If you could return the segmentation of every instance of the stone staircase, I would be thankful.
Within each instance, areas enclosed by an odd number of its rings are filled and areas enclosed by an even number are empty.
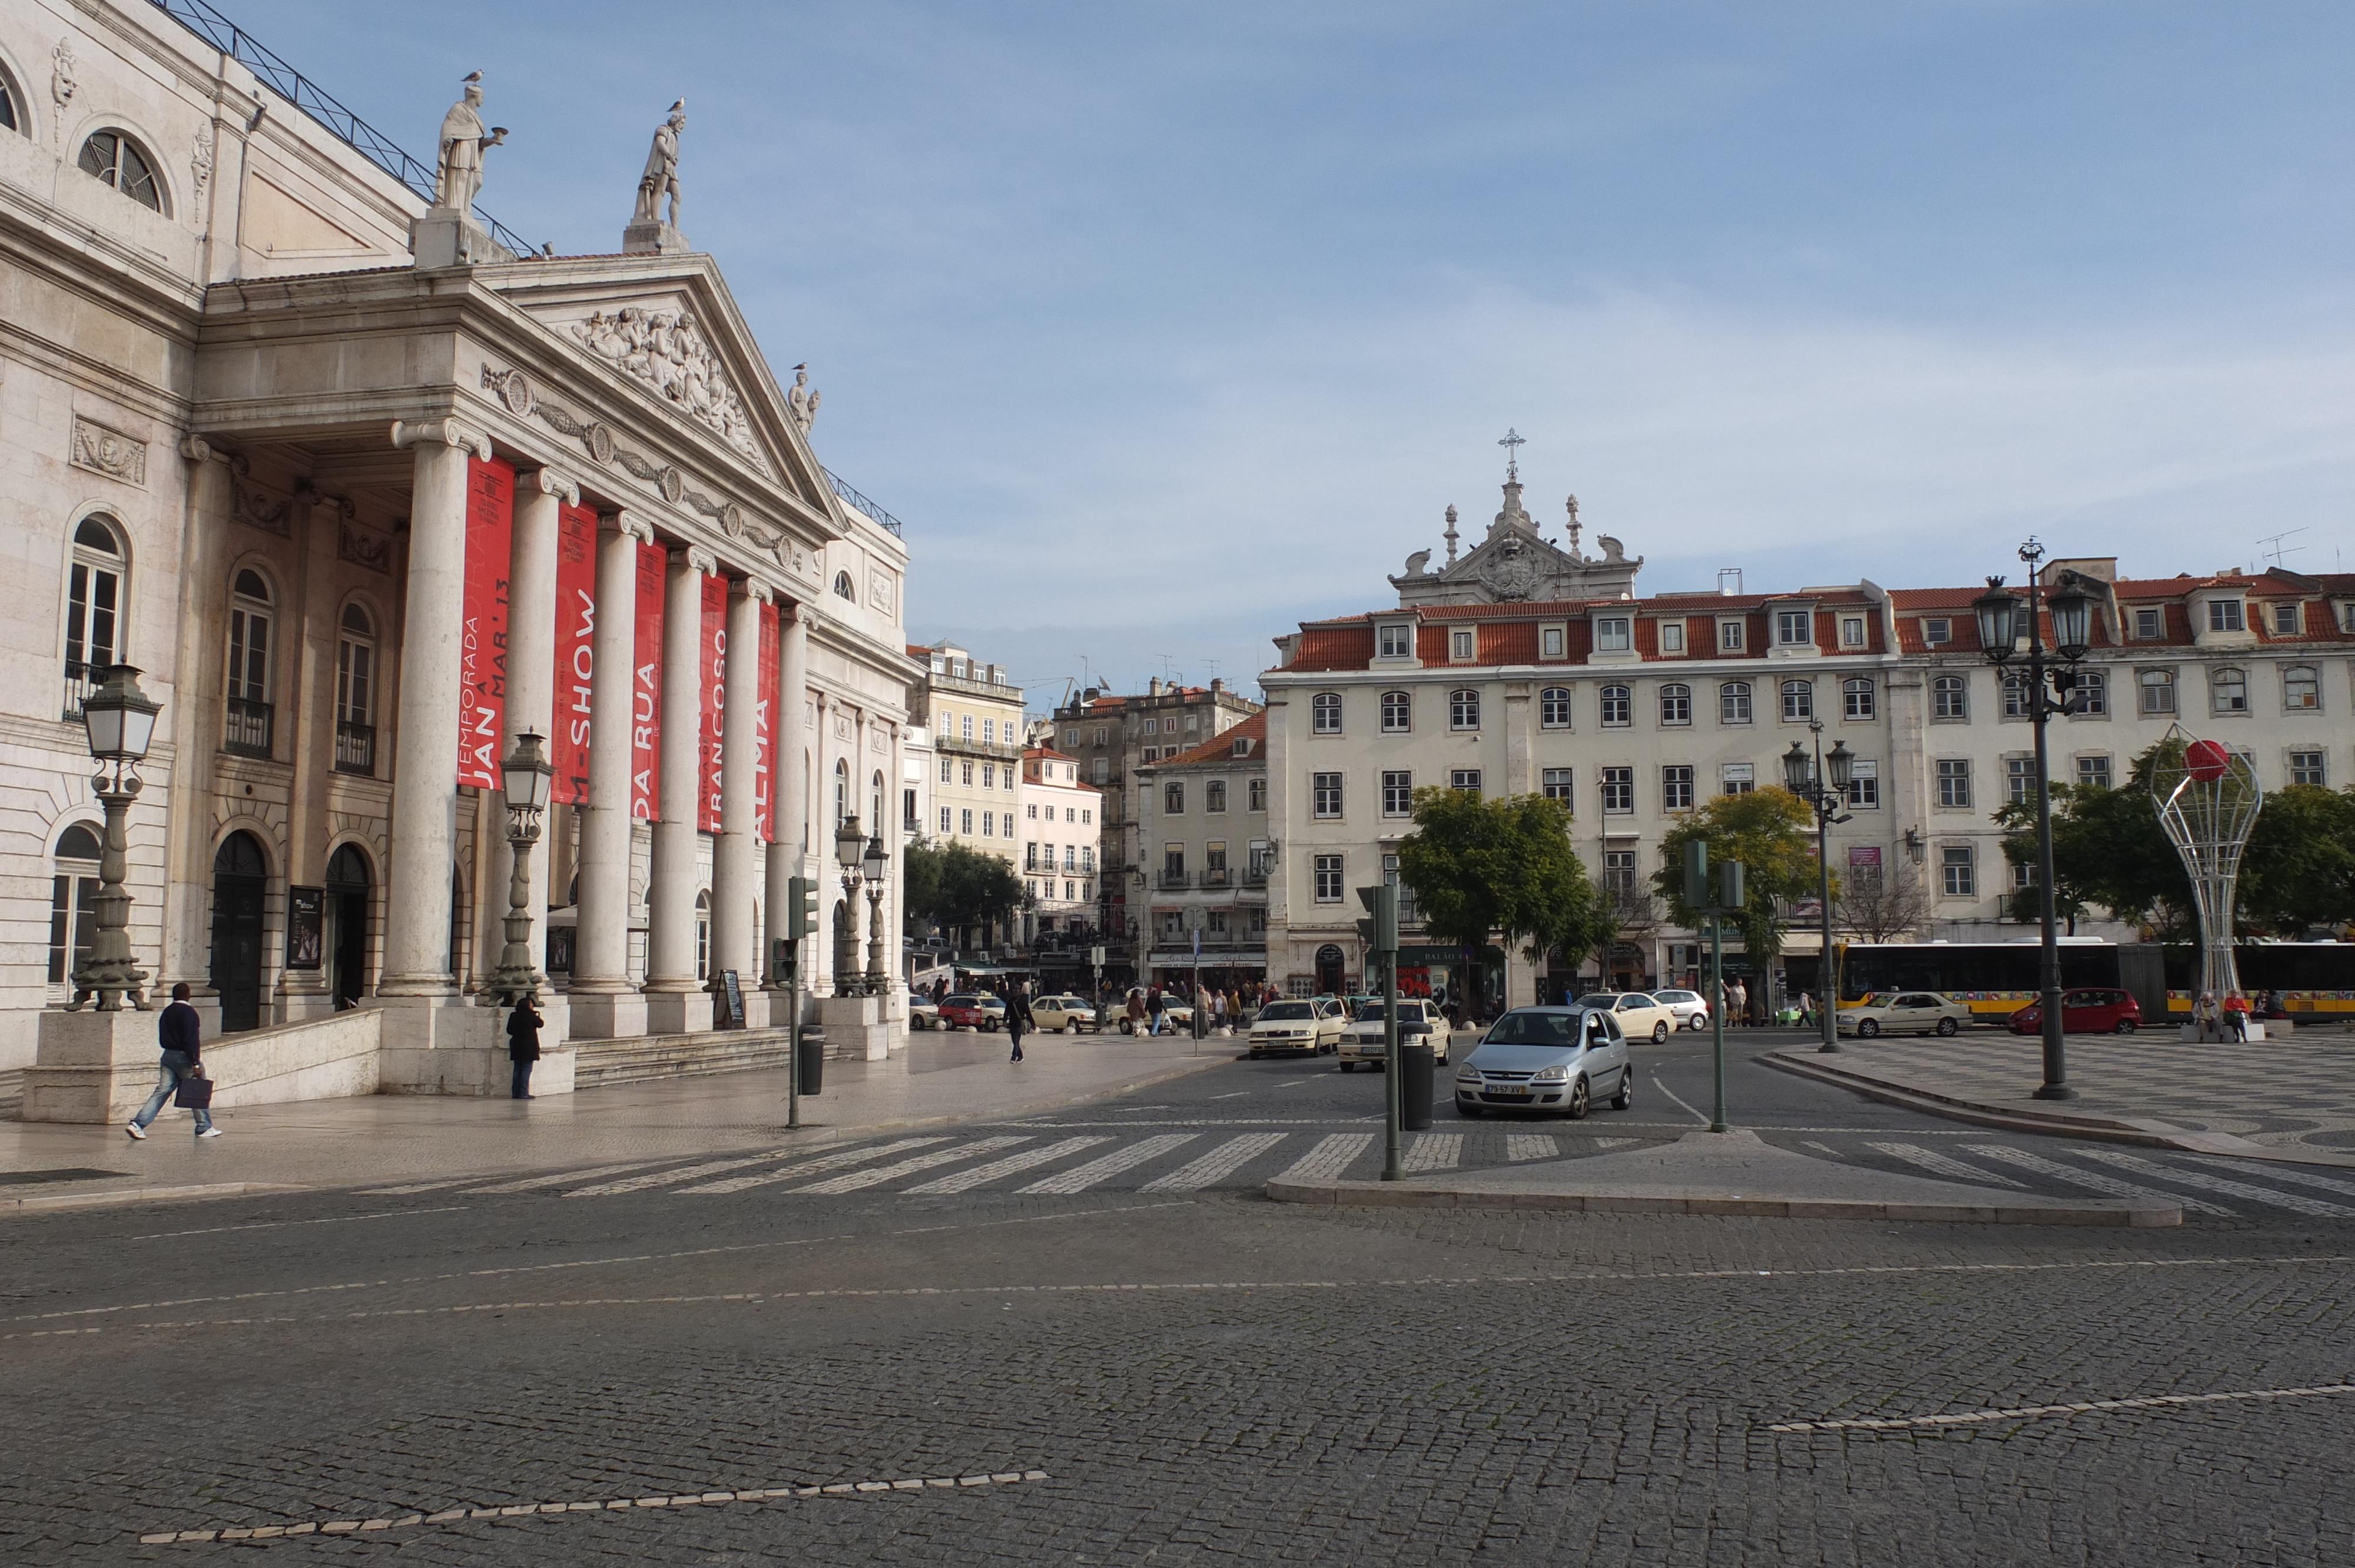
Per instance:
[[[576,1090],[687,1076],[786,1068],[790,1062],[789,1031],[781,1029],[719,1030],[698,1033],[574,1042]],[[814,1027],[805,1026],[805,1036],[821,1033]],[[826,1059],[839,1059],[830,1048]]]

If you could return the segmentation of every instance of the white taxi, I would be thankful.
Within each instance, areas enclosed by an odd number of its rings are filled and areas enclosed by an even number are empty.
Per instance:
[[[1361,1061],[1380,1071],[1386,1067],[1385,1002],[1378,999],[1359,1004],[1357,1014],[1341,1037],[1337,1052],[1341,1072],[1352,1072]],[[1435,1065],[1448,1063],[1451,1036],[1450,1024],[1433,1003],[1420,999],[1402,999],[1398,1002],[1401,1044],[1425,1044],[1432,1047]]]
[[[1337,999],[1280,1000],[1264,1005],[1254,1018],[1248,1037],[1247,1054],[1255,1058],[1268,1052],[1301,1052],[1321,1054],[1337,1049],[1349,1021]]]
[[[1029,1005],[1037,1029],[1042,1032],[1069,1033],[1099,1030],[1095,1006],[1078,995],[1046,995],[1033,1000]]]
[[[1648,1038],[1656,1042],[1664,1041],[1681,1024],[1675,1009],[1648,993],[1636,992],[1619,993],[1599,992],[1580,997],[1569,1005],[1574,1008],[1611,1012],[1621,1032],[1630,1040]]]

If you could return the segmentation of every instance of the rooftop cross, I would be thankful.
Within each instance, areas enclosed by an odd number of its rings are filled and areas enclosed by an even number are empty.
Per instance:
[[[1518,447],[1527,442],[1527,439],[1519,437],[1516,429],[1508,428],[1508,435],[1496,443],[1508,450],[1508,482],[1518,482]]]

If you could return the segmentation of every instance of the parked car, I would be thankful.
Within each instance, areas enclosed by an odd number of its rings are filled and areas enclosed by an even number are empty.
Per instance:
[[[1082,998],[1069,994],[1039,997],[1031,1001],[1031,1012],[1038,1028],[1043,1032],[1074,1033],[1083,1030],[1099,1030],[1095,1006]]]
[[[907,1004],[909,1027],[911,1032],[919,1030],[944,1029],[948,1026],[941,1020],[938,1009],[928,994],[918,992],[910,994]]]
[[[1173,993],[1166,993],[1161,1029],[1165,1035],[1178,1029],[1190,1033],[1194,1011],[1190,1004],[1178,1001]],[[1123,1033],[1141,1033],[1150,1027],[1149,1016],[1142,1028],[1135,1026],[1124,1012],[1117,1025]],[[1120,1006],[1125,1008],[1124,1001]]]
[[[2065,991],[2061,1001],[2064,1033],[2104,1033],[2130,1035],[2139,1028],[2142,1021],[2137,1000],[2128,991],[2111,989],[2080,989]],[[2014,1012],[2008,1020],[2009,1029],[2016,1034],[2041,1034],[2043,1024],[2041,1001]]]
[[[1348,1022],[1337,998],[1283,999],[1263,1007],[1252,1025],[1248,1037],[1248,1055],[1254,1057],[1274,1051],[1321,1054],[1337,1049]]]
[[[1570,1005],[1575,1008],[1598,1010],[1612,1012],[1623,1033],[1631,1039],[1648,1037],[1656,1041],[1663,1041],[1680,1025],[1675,1011],[1658,1002],[1652,994],[1637,992],[1614,993],[1598,992],[1578,998]]]
[[[1651,992],[1655,1001],[1668,1009],[1678,1022],[1678,1026],[1692,1031],[1703,1031],[1710,1027],[1710,1018],[1708,1000],[1699,992],[1688,990],[1673,989]]]
[[[1380,1070],[1386,1065],[1385,1003],[1376,998],[1362,1004],[1343,1033],[1337,1045],[1340,1071],[1350,1072],[1362,1061]],[[1411,1040],[1432,1046],[1435,1064],[1444,1065],[1450,1060],[1451,1030],[1447,1022],[1430,1002],[1420,1000],[1401,999],[1398,1005],[1401,1044]]]
[[[1633,1072],[1627,1041],[1614,1010],[1573,1006],[1513,1009],[1496,1021],[1455,1074],[1455,1104],[1459,1116],[1476,1118],[1493,1109],[1529,1109],[1584,1118],[1596,1099],[1607,1097],[1614,1108],[1625,1110],[1633,1105]]]
[[[993,1032],[1003,1028],[1006,1011],[1004,1000],[991,992],[953,993],[943,997],[939,1004],[938,1012],[943,1028],[969,1027],[983,1032]]]
[[[1870,1039],[1885,1033],[1934,1033],[1947,1037],[1971,1023],[1974,1016],[1968,1006],[1935,991],[1876,992],[1866,996],[1859,1006],[1840,1009],[1837,1017],[1837,1032]]]

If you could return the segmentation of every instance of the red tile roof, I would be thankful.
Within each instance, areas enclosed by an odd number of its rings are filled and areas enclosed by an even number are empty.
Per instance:
[[[1249,760],[1262,760],[1264,757],[1267,722],[1266,714],[1263,710],[1195,747],[1150,766],[1179,766],[1234,759],[1233,744],[1239,739],[1248,739],[1253,742]]]

